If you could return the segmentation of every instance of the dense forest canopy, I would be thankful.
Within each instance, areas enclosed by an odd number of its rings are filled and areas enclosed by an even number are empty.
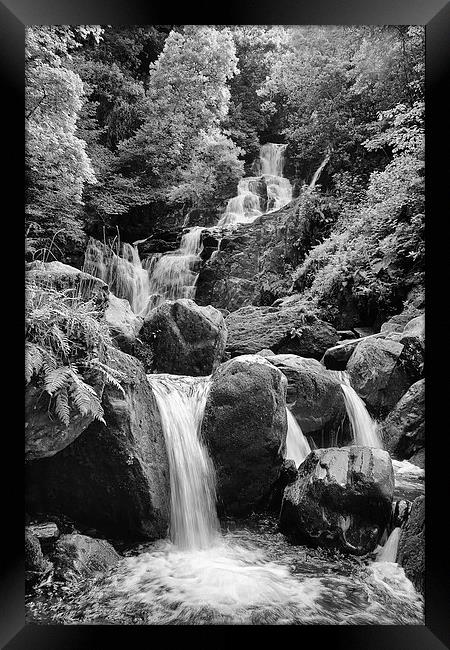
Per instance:
[[[135,214],[167,214],[176,209],[184,214],[197,207],[221,208],[236,192],[237,182],[249,172],[263,142],[279,142],[287,144],[285,173],[294,185],[294,196],[301,196],[319,164],[329,154],[319,189],[305,197],[298,209],[303,223],[298,239],[299,263],[293,274],[294,286],[317,301],[328,300],[335,287],[351,285],[362,300],[382,297],[395,302],[396,288],[407,276],[420,283],[424,249],[423,199],[424,29],[420,26],[38,26],[26,28],[26,227],[28,260],[50,253],[58,259],[84,249],[88,235],[114,231],[124,217],[132,220]]]

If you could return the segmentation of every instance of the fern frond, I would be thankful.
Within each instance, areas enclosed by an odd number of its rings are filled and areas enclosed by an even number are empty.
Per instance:
[[[26,341],[25,350],[25,375],[26,385],[30,382],[33,376],[38,374],[41,369],[43,365],[45,355],[45,351],[37,345]]]
[[[105,423],[103,418],[104,412],[98,395],[92,387],[84,382],[78,373],[72,371],[72,381],[69,388],[71,400],[76,409],[83,415],[92,415],[93,417]]]
[[[67,388],[70,383],[71,383],[73,375],[72,368],[65,366],[48,371],[45,376],[44,383],[44,387],[47,392],[52,396],[58,391],[63,388]]]
[[[67,426],[70,424],[70,411],[68,395],[67,388],[63,388],[56,394],[55,403],[55,412],[60,421]]]
[[[106,383],[113,385],[117,389],[125,396],[125,392],[120,382],[120,381],[125,379],[126,375],[122,372],[113,368],[112,368],[101,362],[97,357],[89,361],[88,366],[93,368],[101,373],[105,379]]]

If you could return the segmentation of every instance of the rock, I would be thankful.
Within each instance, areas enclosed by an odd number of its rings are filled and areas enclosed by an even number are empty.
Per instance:
[[[61,451],[79,437],[95,419],[92,415],[85,415],[71,407],[69,426],[64,424],[49,414],[50,395],[43,390],[42,380],[38,379],[34,379],[25,388],[25,457],[26,461],[50,457]],[[103,375],[92,371],[84,375],[87,383],[93,387],[98,396],[102,396],[105,384],[105,379]]]
[[[409,516],[411,509],[412,503],[408,500],[403,499],[399,500],[393,501],[392,506],[392,512],[390,526],[390,532],[395,528],[400,527],[406,522]]]
[[[150,346],[153,354],[153,371],[158,372],[196,376],[211,374],[219,364],[224,353],[227,337],[227,330],[222,314],[216,309],[210,306],[204,307],[199,306],[191,299],[180,299],[175,301],[167,301],[149,313],[144,322],[140,335],[141,340]]]
[[[61,536],[56,545],[53,557],[55,569],[55,577],[68,581],[72,578],[83,578],[88,577],[96,572],[105,571],[119,561],[120,557],[111,544],[105,540],[92,538],[81,534],[70,534]]]
[[[278,514],[280,510],[281,505],[285,488],[296,480],[298,474],[295,461],[291,459],[285,459],[280,469],[279,475],[272,488],[267,505],[267,510]]]
[[[234,356],[245,354],[254,354],[263,349],[270,349],[276,353],[296,354],[300,356],[320,359],[327,348],[335,344],[338,338],[337,331],[329,324],[306,312],[295,304],[288,307],[281,306],[263,307],[248,306],[231,313],[225,320],[228,330],[227,350]]]
[[[226,514],[243,516],[258,508],[268,496],[278,476],[283,460],[282,452],[285,444],[287,426],[285,397],[287,382],[283,374],[263,357],[251,355],[232,359],[220,366],[213,376],[202,425],[202,432],[215,466],[217,475],[219,509]]]
[[[399,542],[397,561],[404,568],[406,576],[408,577],[420,593],[424,595],[425,567],[425,496],[419,496],[413,502],[410,514],[402,529]]]
[[[400,460],[409,459],[424,448],[425,442],[425,379],[421,379],[410,387],[391,411],[382,426],[383,437],[386,449],[396,458]]]
[[[132,310],[130,305],[127,299],[118,298],[110,292],[109,297],[108,306],[105,312],[105,319],[110,329],[114,344],[121,350],[126,353],[136,357],[143,363],[145,369],[150,372],[152,365],[153,356],[150,346],[142,342],[139,336],[144,320],[141,316],[137,316]]]
[[[141,327],[143,323],[143,319],[136,315],[132,310],[128,300],[124,299],[118,298],[113,294],[109,292],[108,303],[104,316],[114,338],[118,343],[120,347],[121,340],[130,343],[135,341]]]
[[[407,322],[403,330],[404,337],[409,336],[416,338],[425,343],[425,315],[421,314]]]
[[[390,332],[402,332],[407,324],[409,322],[416,317],[421,317],[421,310],[413,306],[410,306],[401,313],[396,315],[392,317],[386,322],[381,325],[381,329],[380,331],[386,334]]]
[[[388,339],[372,338],[363,339],[356,347],[347,364],[347,371],[350,377],[353,388],[364,401],[372,415],[379,417],[385,416],[405,393],[411,385],[420,378],[421,369],[414,355],[411,355],[411,347],[398,341]]]
[[[328,369],[333,370],[345,370],[347,366],[348,361],[359,343],[361,343],[361,338],[352,338],[352,339],[344,341],[326,350],[320,362]],[[372,335],[372,338],[384,338],[385,334],[378,334]]]
[[[257,354],[260,356],[264,357],[275,356],[275,353],[272,351],[268,349],[262,349],[264,350],[260,350]]]
[[[412,456],[409,460],[412,464],[414,464],[423,469],[425,469],[425,448],[421,449]]]
[[[122,384],[125,395],[112,385],[106,387],[103,396],[106,426],[97,420],[70,445],[51,458],[30,462],[27,466],[26,494],[27,510],[30,514],[55,513],[70,517],[81,528],[91,527],[112,538],[121,539],[155,539],[165,537],[169,519],[169,469],[159,410],[142,365],[137,359],[111,347],[108,353],[108,363],[125,374]]]
[[[287,400],[293,414],[305,435],[312,436],[317,440],[318,444],[323,444],[324,440],[332,445],[339,431],[341,435],[341,442],[350,440],[351,436],[347,418],[343,393],[339,382],[335,374],[325,369],[317,360],[304,358],[293,354],[267,356],[267,361],[279,369],[288,379]]]
[[[30,524],[26,529],[35,536],[39,541],[43,549],[47,550],[53,546],[60,535],[60,532],[57,525],[52,522],[47,522],[43,523]]]
[[[44,573],[48,569],[49,565],[47,561],[44,558],[41,546],[38,538],[27,527],[25,530],[25,547],[24,551],[25,561],[25,577],[27,582],[32,582],[38,579],[40,575]]]
[[[317,449],[311,452],[299,468],[297,480],[285,489],[280,516],[280,530],[299,542],[336,549],[348,553],[360,555],[373,551],[381,538],[390,518],[394,484],[394,472],[388,452],[379,449],[352,446],[344,448]]]
[[[104,311],[107,307],[109,290],[107,284],[100,279],[69,265],[56,261],[46,263],[38,261],[32,262],[25,278],[31,282],[46,288],[52,288],[59,291],[64,291],[69,295],[75,297],[79,297],[84,300],[92,299],[97,309]]]

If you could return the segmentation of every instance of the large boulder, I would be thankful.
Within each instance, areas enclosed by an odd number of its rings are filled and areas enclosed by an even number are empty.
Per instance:
[[[280,529],[300,543],[337,549],[344,552],[360,555],[373,551],[378,543],[390,519],[394,485],[394,472],[388,452],[379,449],[352,446],[343,448],[318,449],[311,452],[299,468],[297,480],[285,489],[280,516]]]
[[[405,393],[411,385],[420,378],[423,370],[420,363],[408,342],[404,341],[371,337],[363,340],[358,344],[348,362],[347,369],[353,387],[366,404],[370,412],[377,417],[384,417]]]
[[[397,403],[384,422],[382,428],[385,447],[396,459],[409,459],[423,449],[425,445],[425,379],[421,379],[413,384]]]
[[[419,592],[424,594],[425,567],[425,496],[419,496],[413,502],[409,516],[401,531],[398,550],[397,561],[404,568],[406,576],[409,578]]]
[[[106,570],[118,562],[120,557],[112,545],[105,540],[92,538],[81,534],[67,534],[60,537],[56,544],[52,558],[54,563],[55,571],[55,576],[59,579],[67,580],[88,577],[97,572]]]
[[[37,261],[30,263],[26,275],[26,279],[31,283],[42,287],[46,289],[50,288],[59,291],[63,291],[68,295],[80,298],[84,300],[92,299],[97,309],[104,311],[107,307],[109,290],[107,284],[101,279],[74,267],[57,261],[47,262]]]
[[[83,414],[72,405],[70,409],[70,421],[68,425],[51,415],[49,411],[50,396],[43,388],[43,384],[41,378],[35,378],[25,387],[25,456],[26,461],[50,457],[61,451],[77,439],[94,421],[94,416],[90,414]],[[100,399],[105,386],[105,379],[103,375],[92,370],[85,374],[84,378],[94,389]]]
[[[92,424],[70,445],[52,457],[30,462],[27,466],[26,495],[27,509],[30,514],[56,513],[72,518],[81,530],[90,528],[113,538],[128,539],[154,539],[166,536],[169,518],[169,471],[164,438],[159,410],[142,365],[138,360],[112,347],[108,353],[108,363],[114,368],[122,371],[124,377],[121,381],[124,393],[113,385],[106,385],[103,396],[104,417],[107,425],[97,421]]]
[[[233,356],[248,354],[254,354],[263,349],[269,349],[276,353],[296,354],[305,357],[320,359],[326,350],[337,342],[338,334],[334,327],[311,314],[295,303],[287,306],[281,305],[266,307],[245,306],[229,314],[225,320],[228,330],[227,351]]]
[[[345,441],[345,435],[349,434],[349,430],[343,393],[335,373],[330,372],[320,363],[315,359],[305,358],[293,354],[267,355],[267,361],[279,369],[286,377],[288,381],[287,395],[286,400],[293,414],[305,435],[314,436],[319,446],[325,441],[335,440],[339,431],[341,435],[341,441]]]
[[[179,299],[174,301],[166,301],[147,315],[140,333],[140,339],[151,347],[153,358],[152,367],[155,372],[196,376],[211,374],[217,367],[221,361],[225,348],[227,337],[227,330],[223,316],[218,310],[210,306],[199,306],[191,299]]]
[[[340,342],[336,345],[326,350],[320,362],[328,369],[342,371],[346,369],[348,361],[356,348],[361,342],[361,338],[350,338],[350,339]],[[377,334],[371,335],[374,338],[386,338],[382,332]]]
[[[221,365],[213,376],[202,425],[202,435],[208,447],[216,469],[219,509],[226,514],[245,515],[258,508],[268,496],[279,474],[283,459],[287,428],[286,403],[285,399],[287,383],[283,373],[262,357],[250,355],[233,359]]]

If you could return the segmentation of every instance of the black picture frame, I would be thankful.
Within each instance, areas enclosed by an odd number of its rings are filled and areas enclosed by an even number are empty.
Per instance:
[[[24,27],[35,24],[150,24],[154,23],[199,24],[417,24],[426,26],[426,220],[427,382],[426,415],[428,435],[426,469],[427,482],[426,501],[427,519],[425,617],[425,626],[302,626],[301,631],[289,626],[251,628],[251,642],[257,643],[262,633],[283,642],[287,633],[298,644],[362,650],[439,650],[450,646],[448,585],[449,565],[445,527],[447,511],[449,446],[445,410],[448,390],[445,379],[439,378],[439,368],[444,366],[447,346],[444,334],[448,279],[447,240],[441,234],[445,225],[449,183],[447,105],[444,101],[449,67],[450,4],[444,0],[350,0],[327,0],[260,2],[248,0],[215,8],[212,3],[186,4],[176,10],[159,2],[107,0],[0,0],[0,63],[3,80],[3,132],[12,139],[9,145],[4,144],[3,157],[8,160],[3,193],[13,199],[11,208],[4,212],[4,237],[13,260],[4,270],[3,295],[5,307],[3,342],[16,353],[14,363],[4,362],[4,376],[20,404],[12,408],[13,395],[4,392],[4,413],[12,412],[14,425],[3,426],[3,471],[8,464],[13,470],[13,479],[3,478],[2,538],[7,547],[2,556],[0,644],[12,650],[103,648],[114,641],[128,646],[152,642],[155,630],[144,626],[40,626],[25,624],[23,548],[23,441],[20,432],[22,376],[21,354],[23,338],[19,322],[23,323],[23,182]],[[184,643],[206,639],[211,634],[226,641],[242,638],[243,626],[213,627],[158,627],[165,645],[180,639]]]

